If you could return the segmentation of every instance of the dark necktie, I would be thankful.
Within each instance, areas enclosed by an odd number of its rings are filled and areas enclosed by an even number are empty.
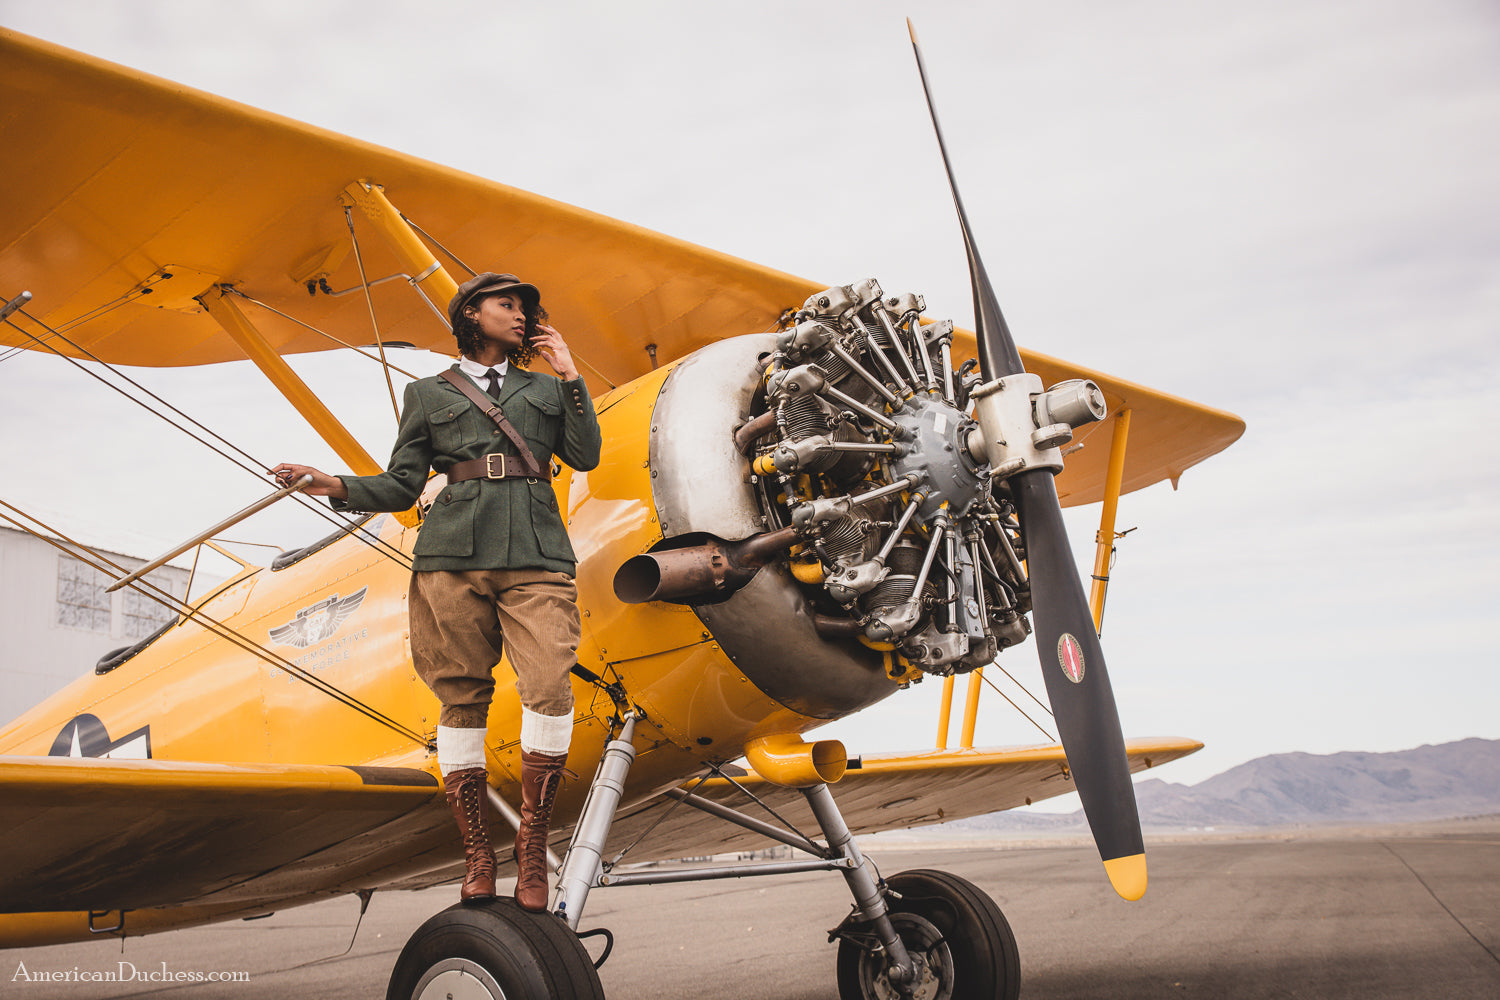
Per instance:
[[[498,401],[501,385],[501,378],[498,372],[490,368],[487,372],[488,387],[487,392],[492,398]]]

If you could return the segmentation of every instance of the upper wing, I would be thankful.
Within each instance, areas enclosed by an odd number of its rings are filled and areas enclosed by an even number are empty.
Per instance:
[[[862,756],[831,789],[847,825],[855,835],[920,826],[1008,809],[1073,791],[1066,774],[1066,760],[1060,744],[1018,748],[938,750]],[[632,861],[706,855],[771,846],[769,838],[660,797],[616,818],[605,854],[607,858],[650,830],[638,849],[625,856]],[[768,805],[817,838],[817,826],[800,792],[771,784],[753,773],[735,779]],[[1127,752],[1132,773],[1181,757],[1203,747],[1200,742],[1176,738],[1127,740]],[[774,820],[727,780],[717,778],[680,787],[768,822]]]
[[[145,366],[196,365],[245,357],[194,298],[221,282],[353,344],[372,341],[364,296],[309,296],[305,282],[323,275],[338,290],[360,284],[339,193],[361,178],[380,184],[399,210],[474,267],[504,267],[538,284],[578,358],[618,385],[722,337],[771,329],[781,313],[827,285],[760,266],[555,201],[300,123],[0,29],[0,299],[27,289],[35,294],[32,311],[106,361]],[[1104,389],[1112,415],[1127,405],[1134,412],[1124,479],[1127,492],[1178,474],[1238,439],[1245,425],[1233,415],[1023,350],[1026,367],[1048,382],[1090,376]],[[452,352],[448,330],[403,282],[373,289],[384,339]],[[1102,497],[1108,445],[1074,454],[1057,484],[1066,503],[1085,503]],[[247,303],[244,309],[270,344],[282,354],[331,349],[335,345],[315,333]],[[372,280],[400,270],[396,257],[360,218],[365,268]],[[0,326],[0,344],[35,346],[16,327]],[[975,351],[972,334],[959,331],[955,353],[960,361]],[[1087,433],[1108,443],[1112,418]],[[438,252],[457,280],[467,277]]]
[[[231,285],[353,343],[371,343],[370,319],[362,295],[310,297],[304,282],[324,272],[336,290],[360,284],[339,193],[361,178],[380,184],[401,212],[476,268],[504,267],[539,285],[578,353],[618,384],[652,369],[647,343],[666,361],[726,335],[767,330],[784,308],[815,290],[811,283],[532,194],[307,125],[0,29],[1,161],[0,286],[34,292],[34,309],[52,325],[66,325],[144,287],[151,290],[68,332],[104,360],[134,365],[175,366],[244,359],[242,354],[193,299],[217,282]],[[407,286],[393,282],[373,290],[385,338],[450,353],[454,344],[446,328]],[[246,310],[280,354],[332,349],[336,344],[248,305]],[[361,253],[372,281],[398,270],[397,258],[356,211]],[[440,261],[459,282],[468,276],[439,253]],[[5,330],[0,342],[18,343],[17,331]]]
[[[273,887],[260,877],[276,869],[306,875],[309,859],[422,809],[438,798],[438,780],[426,771],[409,768],[190,763],[149,760],[0,756],[0,829],[7,831],[0,871],[0,913],[136,909],[205,899],[245,897],[234,888],[254,882],[267,899],[298,896],[295,879]],[[367,837],[358,849],[367,858],[378,856],[380,843]],[[319,868],[358,859],[323,859]],[[433,813],[436,825],[444,823],[446,810]]]

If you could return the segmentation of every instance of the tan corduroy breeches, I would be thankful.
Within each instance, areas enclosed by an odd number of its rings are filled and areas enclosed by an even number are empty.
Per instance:
[[[410,591],[411,644],[415,669],[441,701],[440,725],[457,728],[484,728],[495,684],[491,673],[504,650],[514,671],[522,705],[536,713],[553,716],[570,714],[574,705],[569,673],[574,664],[581,631],[575,582],[567,574],[535,569],[510,570],[433,571],[413,573]]]

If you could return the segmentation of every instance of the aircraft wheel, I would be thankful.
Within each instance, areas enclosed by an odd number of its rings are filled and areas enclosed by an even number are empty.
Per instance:
[[[458,904],[431,917],[408,940],[397,961],[386,993],[389,1000],[605,1000],[596,970],[574,932],[555,915],[525,911],[509,898],[498,897],[481,905]]]
[[[1014,936],[999,908],[987,894],[962,877],[936,870],[913,870],[892,876],[885,884],[898,896],[887,895],[893,925],[919,968],[913,995],[920,1000],[1015,1000],[1019,995],[1019,958]],[[837,969],[840,1000],[886,1000],[900,995],[887,978],[884,954],[866,949],[856,940],[847,937],[840,940]]]

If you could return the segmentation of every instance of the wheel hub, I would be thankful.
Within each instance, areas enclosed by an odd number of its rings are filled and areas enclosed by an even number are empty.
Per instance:
[[[860,980],[864,995],[875,1000],[950,1000],[953,991],[954,963],[950,950],[940,931],[928,920],[914,913],[891,913],[889,919],[906,948],[914,966],[914,975],[905,994],[890,980],[887,958],[884,952],[866,952],[860,964]]]
[[[480,964],[461,958],[449,958],[435,964],[424,974],[413,993],[414,1000],[506,1000],[506,995],[494,978]]]

